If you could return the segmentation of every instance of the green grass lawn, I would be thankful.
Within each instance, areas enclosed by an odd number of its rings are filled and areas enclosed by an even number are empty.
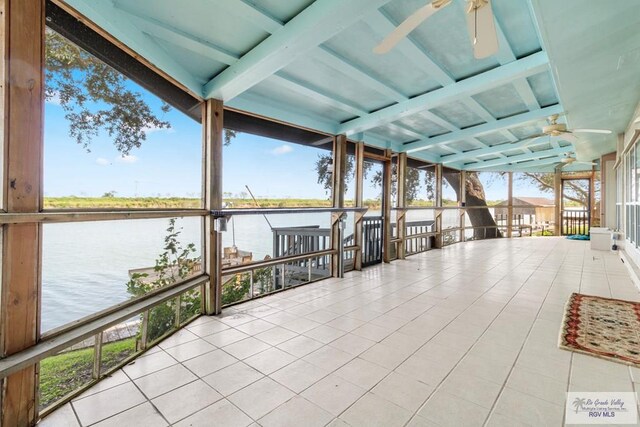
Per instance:
[[[94,348],[88,348],[66,352],[47,358],[40,362],[40,408],[44,408],[54,403],[75,390],[88,383],[92,380],[93,360]],[[135,337],[123,340],[104,344],[102,350],[102,369],[106,370],[119,364],[135,352]]]
[[[186,198],[172,197],[168,198],[156,197],[82,197],[69,196],[65,197],[44,197],[44,209],[94,209],[98,208],[147,209],[159,208],[168,209],[198,209],[203,207],[200,198]],[[303,208],[318,207],[331,207],[331,201],[327,199],[312,199],[275,198],[271,199],[258,199],[258,205],[262,208],[288,208],[299,207]],[[227,198],[223,201],[231,208],[257,208],[256,203],[251,199]],[[376,199],[363,200],[364,207],[378,211],[381,207],[381,201]],[[410,202],[407,206],[418,207],[428,207],[433,206],[433,201],[416,200]],[[445,200],[444,206],[457,206],[457,202]],[[353,207],[353,200],[345,200],[345,207]]]

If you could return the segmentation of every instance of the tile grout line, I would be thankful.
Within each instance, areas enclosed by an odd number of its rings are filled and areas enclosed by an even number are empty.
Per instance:
[[[494,414],[497,403],[503,393],[507,383],[510,378],[524,347],[526,344],[533,329],[546,300],[553,287],[553,285],[559,274],[562,269],[562,265],[566,262],[567,254],[565,253],[562,264],[559,265],[548,289],[547,290],[534,319],[532,322],[530,327],[511,368],[504,381],[501,389],[496,397],[492,406],[483,424],[486,427],[493,414]],[[547,259],[550,254],[543,259]],[[563,425],[564,423],[564,414],[563,416]],[[541,263],[538,265],[542,265],[542,261]]]
[[[472,345],[463,355],[447,374],[435,387],[434,391],[431,393],[414,413],[414,415],[404,424],[407,425],[418,416],[418,412],[420,412],[428,401],[437,391],[441,389],[442,385],[449,376],[468,354],[471,350],[484,335],[488,329],[504,311],[510,302],[515,298],[518,293],[535,272],[535,269],[527,278],[509,300],[504,304],[503,308],[499,311],[491,322],[487,326],[482,334],[476,339]],[[489,288],[474,301],[474,303],[494,287],[500,281],[525,261],[522,261],[507,273],[490,288]],[[477,405],[475,402],[471,402],[464,398],[459,398],[461,399]],[[471,305],[461,313],[458,317],[471,307]]]
[[[495,286],[501,280],[509,273],[505,273],[502,277],[495,282],[492,286],[488,288],[483,292],[466,308],[442,327],[439,331],[422,345],[419,347],[402,361],[399,366],[413,356],[446,328],[450,324],[467,311],[474,304],[480,299]],[[445,381],[449,374],[447,374],[435,387],[433,391],[427,396],[423,402],[408,420],[405,424],[406,425],[412,421],[417,415],[424,405],[429,399],[438,389],[440,385]],[[394,372],[396,371],[393,368],[390,373],[386,375],[372,387],[367,391],[367,393],[378,385],[381,382]],[[366,394],[365,394],[354,402],[342,412],[338,416],[338,417],[343,414],[354,405],[363,398]],[[443,282],[436,286],[444,286],[443,284],[461,274],[465,271],[460,271],[455,275],[447,279]],[[454,365],[449,373],[455,369],[455,368],[469,351],[474,346],[472,345],[458,362]],[[428,309],[420,315],[413,319],[414,320],[419,317],[423,314],[428,313],[434,306]],[[477,342],[484,333],[474,341],[474,345]],[[431,387],[431,385],[418,380],[418,381]],[[453,294],[442,300],[444,301]],[[425,292],[413,298],[412,299],[416,298]],[[389,402],[397,406],[394,402]],[[522,286],[524,286],[525,281]],[[498,313],[496,317],[499,315]]]

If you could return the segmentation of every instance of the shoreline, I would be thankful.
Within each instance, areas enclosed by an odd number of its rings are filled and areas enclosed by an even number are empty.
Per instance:
[[[135,208],[198,209],[202,207],[202,202],[200,198],[160,197],[85,197],[66,196],[62,197],[44,197],[44,209],[69,209],[74,208],[79,209],[102,208]],[[261,208],[290,208],[331,207],[331,201],[327,199],[267,198],[257,200]],[[222,201],[233,208],[256,208],[256,204],[252,199],[232,198],[226,198]],[[369,199],[363,202],[365,207],[379,210],[381,206],[381,200]],[[421,207],[433,207],[433,201],[417,200],[412,202],[410,206]],[[345,207],[353,207],[353,201],[346,200]],[[488,201],[489,206],[499,202]],[[455,205],[455,203],[447,201],[446,205]]]

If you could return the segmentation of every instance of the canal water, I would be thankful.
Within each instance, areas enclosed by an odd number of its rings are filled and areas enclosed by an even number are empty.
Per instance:
[[[43,234],[42,305],[42,331],[44,332],[127,300],[130,296],[126,290],[129,270],[154,266],[156,260],[163,250],[169,219],[140,220],[45,224]],[[234,243],[239,249],[252,252],[254,261],[272,254],[272,234],[270,226],[262,215],[236,216],[223,234],[223,244],[226,248]],[[272,227],[301,226],[311,226],[330,227],[330,213],[315,213],[299,215],[266,215]],[[197,251],[193,256],[199,256],[202,244],[202,219],[197,217],[178,219],[177,225],[180,230],[179,241],[185,246],[190,243],[195,244]],[[409,211],[408,221],[433,219],[433,211]],[[349,214],[345,236],[353,232],[353,214]],[[379,212],[372,212],[368,215],[379,215]]]

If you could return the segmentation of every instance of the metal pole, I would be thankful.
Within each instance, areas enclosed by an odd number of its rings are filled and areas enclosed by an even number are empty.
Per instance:
[[[346,214],[343,214],[339,220],[338,233],[338,240],[340,243],[338,246],[338,261],[337,265],[338,271],[337,278],[343,278],[344,276],[344,232],[346,224]]]

